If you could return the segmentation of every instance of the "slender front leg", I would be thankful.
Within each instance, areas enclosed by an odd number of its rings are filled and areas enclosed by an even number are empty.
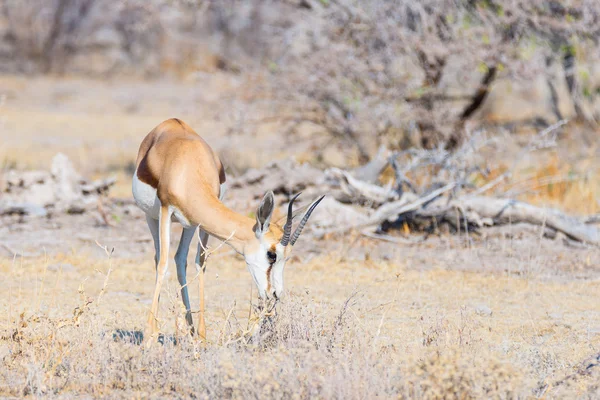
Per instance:
[[[199,313],[198,334],[202,340],[206,340],[205,312],[204,291],[204,280],[206,267],[204,263],[205,261],[208,238],[208,234],[200,228],[199,231],[199,242],[196,257],[196,268],[198,273],[199,291]]]
[[[183,229],[179,245],[175,256],[175,260],[177,268],[177,272],[178,280],[181,286],[181,290],[182,300],[186,309],[186,321],[193,336],[194,333],[194,329],[188,290],[186,272],[187,268],[187,260],[190,244],[196,230],[196,226],[192,228],[185,228]]]
[[[149,341],[158,333],[158,309],[160,293],[163,281],[165,277],[168,267],[170,238],[171,212],[168,207],[163,206],[160,210],[159,223],[159,254],[156,272],[156,278],[155,289],[151,309],[149,314],[145,338]]]

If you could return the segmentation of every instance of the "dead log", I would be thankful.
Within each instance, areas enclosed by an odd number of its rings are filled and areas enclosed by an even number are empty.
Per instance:
[[[597,214],[589,216],[585,219],[585,223],[588,224],[599,224],[600,222],[600,214]]]
[[[325,171],[326,182],[333,186],[339,185],[343,196],[335,197],[339,201],[349,203],[367,204],[377,206],[398,199],[398,193],[390,186],[384,187],[360,180],[352,176],[349,172],[336,168],[331,168]]]
[[[50,171],[7,171],[4,175],[5,186],[0,193],[0,216],[7,215],[24,215],[42,217],[49,215],[47,210],[51,210],[55,213],[80,214],[93,209],[99,196],[106,195],[110,189],[116,182],[116,177],[93,181],[84,180],[74,168],[72,162],[63,154],[59,153],[53,158]]]
[[[412,193],[405,192],[400,199],[389,203],[383,204],[364,221],[339,227],[331,230],[320,232],[320,236],[326,233],[343,233],[353,229],[360,229],[377,226],[391,218],[396,218],[400,215],[407,213],[416,211],[421,208],[424,204],[428,203],[445,193],[453,189],[457,184],[451,183],[431,192],[425,196],[419,197]]]
[[[16,190],[28,188],[36,184],[42,184],[47,180],[51,179],[50,173],[46,171],[22,171],[10,170],[5,173],[4,180],[4,188],[0,191],[3,192],[10,190]]]
[[[374,225],[378,225],[391,218],[410,212],[416,211],[421,208],[424,204],[429,203],[443,194],[453,189],[457,185],[454,183],[450,183],[421,197],[417,197],[411,193],[405,193],[400,200],[382,205],[370,216],[369,220],[364,224],[365,226]]]
[[[28,215],[32,216],[43,217],[47,216],[47,212],[45,208],[37,204],[24,202],[25,203],[14,203],[8,204],[4,206],[0,206],[0,216],[9,215]]]
[[[103,194],[108,192],[108,191],[117,181],[115,177],[112,177],[107,179],[102,180],[98,180],[88,183],[81,184],[80,188],[83,195],[98,194]]]
[[[596,227],[590,224],[586,224],[578,219],[567,215],[555,209],[539,207],[511,199],[494,198],[478,196],[468,196],[452,202],[453,207],[457,208],[463,211],[476,213],[481,218],[490,218],[496,224],[500,224],[524,222],[540,226],[546,226],[555,230],[563,233],[572,239],[589,244],[600,245],[600,233]]]
[[[313,223],[311,226],[313,232],[319,233],[340,227],[354,224],[366,221],[368,218],[366,213],[358,206],[343,204],[331,197],[327,196],[320,204],[315,211]],[[299,215],[303,215],[305,210],[308,207],[301,207],[298,209]]]

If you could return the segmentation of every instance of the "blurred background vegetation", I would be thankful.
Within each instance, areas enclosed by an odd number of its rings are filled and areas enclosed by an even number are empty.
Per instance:
[[[459,146],[477,130],[486,129],[499,137],[513,138],[517,134],[535,133],[564,119],[570,122],[559,130],[559,135],[575,137],[576,146],[594,150],[600,115],[600,4],[595,0],[548,1],[544,0],[368,0],[244,0],[207,1],[203,0],[0,0],[0,67],[6,131],[18,133],[4,139],[4,161],[15,167],[37,167],[41,159],[45,166],[57,148],[76,147],[68,154],[77,164],[130,165],[140,138],[161,120],[175,115],[184,118],[216,147],[234,173],[288,155],[324,166],[353,166],[371,159],[382,145],[392,150]],[[546,169],[569,175],[573,169],[560,162],[562,154],[546,154]],[[36,117],[24,111],[41,102],[49,113],[36,124]],[[31,142],[44,145],[34,160],[27,156]],[[61,104],[76,112],[68,118],[56,112]],[[80,119],[81,112],[93,112],[97,115]],[[64,139],[57,146],[52,131]]]
[[[322,125],[329,133],[350,139],[358,148],[360,157],[367,157],[380,141],[399,148],[411,145],[433,146],[441,140],[456,140],[465,121],[473,117],[495,123],[547,125],[564,118],[576,118],[587,123],[596,123],[600,118],[600,4],[593,0],[552,1],[532,0],[437,0],[413,1],[295,0],[279,1],[126,0],[118,1],[84,0],[3,0],[0,17],[0,67],[3,72],[69,74],[99,77],[123,75],[155,79],[167,76],[193,80],[195,74],[222,71],[238,75],[250,74],[258,81],[249,96],[294,108],[294,114],[281,119],[294,119],[296,124],[308,121]]]

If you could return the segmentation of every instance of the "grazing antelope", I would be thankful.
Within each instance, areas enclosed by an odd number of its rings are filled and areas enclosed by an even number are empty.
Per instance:
[[[271,222],[274,205],[273,191],[267,192],[256,211],[256,220],[234,212],[221,202],[226,178],[222,163],[216,154],[203,139],[186,124],[178,119],[169,119],[156,127],[144,138],[139,149],[132,185],[133,195],[137,205],[146,213],[146,219],[154,241],[156,274],[155,289],[145,337],[150,338],[158,333],[157,314],[161,288],[168,266],[171,221],[183,224],[183,230],[175,258],[183,303],[186,309],[186,320],[193,335],[194,331],[186,278],[187,258],[191,241],[195,232],[199,227],[199,241],[195,264],[198,271],[200,300],[198,333],[201,338],[206,339],[204,312],[204,282],[206,247],[209,234],[224,241],[245,258],[247,267],[257,287],[260,298],[281,298],[283,291],[283,272],[286,261],[312,212],[324,196],[313,202],[292,235],[292,205],[298,194],[289,203],[287,219],[283,229]]]

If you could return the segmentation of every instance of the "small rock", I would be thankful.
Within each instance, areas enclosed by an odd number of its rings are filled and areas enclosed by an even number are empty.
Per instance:
[[[44,171],[21,171],[11,170],[6,173],[6,184],[8,189],[15,188],[27,188],[35,184],[42,184],[50,179],[50,174]]]
[[[62,270],[64,272],[76,272],[76,268],[72,264],[66,263],[55,263],[57,264],[52,264],[47,267],[47,270],[52,271],[57,271],[57,272]]]
[[[478,315],[483,316],[491,316],[492,314],[492,309],[485,305],[480,305],[475,308],[475,311]]]

